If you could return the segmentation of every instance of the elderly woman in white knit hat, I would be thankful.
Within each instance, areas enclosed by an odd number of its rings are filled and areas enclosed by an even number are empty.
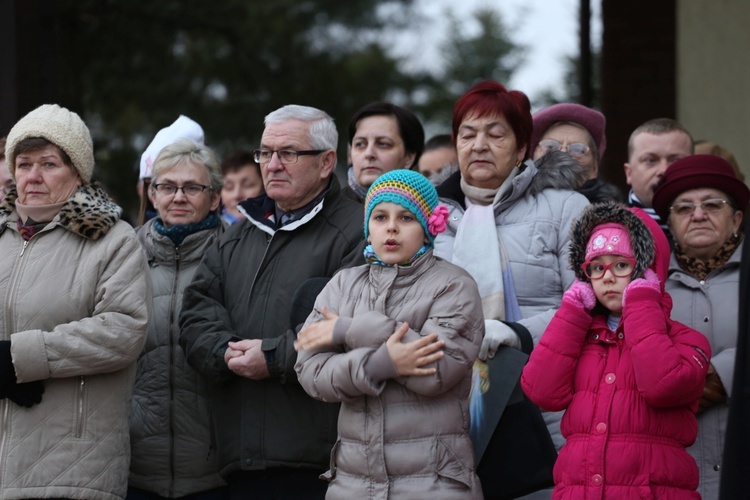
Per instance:
[[[120,219],[122,211],[91,178],[95,163],[90,132],[78,115],[57,105],[43,105],[22,118],[9,132],[6,148],[7,163],[17,186],[0,201],[0,302],[0,460],[0,498],[79,498],[112,500],[126,496],[129,455],[128,419],[135,366],[145,338],[150,291],[145,257],[132,228]]]

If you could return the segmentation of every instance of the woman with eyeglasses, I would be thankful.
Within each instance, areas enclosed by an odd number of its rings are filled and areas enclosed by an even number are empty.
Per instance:
[[[348,186],[342,191],[346,196],[360,203],[364,203],[365,196],[372,183],[381,175],[394,169],[410,169],[417,164],[424,149],[425,137],[423,127],[414,113],[402,107],[386,102],[373,102],[359,109],[352,118],[348,127],[349,153],[351,166],[348,171]]]
[[[720,157],[711,155],[693,155],[678,160],[668,167],[659,186],[654,190],[653,207],[662,219],[666,221],[676,244],[672,252],[666,288],[675,302],[671,317],[698,330],[707,337],[713,353],[698,412],[698,436],[694,445],[688,450],[698,463],[700,474],[699,492],[705,500],[718,498],[725,433],[729,409],[728,398],[732,397],[732,386],[738,331],[738,323],[740,266],[743,242],[742,226],[743,214],[750,199],[750,190],[736,175],[730,163]]]
[[[216,453],[211,447],[207,385],[199,374],[189,367],[178,343],[179,328],[178,321],[184,288],[191,282],[201,258],[223,229],[218,215],[222,178],[218,158],[212,150],[185,137],[163,148],[155,159],[148,194],[158,215],[139,229],[138,236],[147,254],[153,293],[153,303],[145,349],[139,359],[131,414],[131,443],[132,453],[128,499],[146,499],[190,497],[195,500],[224,499],[224,483],[217,473]]]
[[[561,103],[546,108],[533,115],[533,129],[530,149],[533,159],[537,160],[551,151],[565,151],[584,169],[585,181],[577,190],[592,203],[607,201],[624,201],[622,194],[617,187],[600,179],[598,175],[598,168],[606,147],[605,127],[606,121],[603,114],[593,109],[575,103]]]

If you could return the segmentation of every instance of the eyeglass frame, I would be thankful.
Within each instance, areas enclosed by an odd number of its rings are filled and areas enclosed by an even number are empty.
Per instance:
[[[208,185],[196,184],[190,184],[179,186],[169,183],[155,183],[157,184],[152,184],[152,186],[156,192],[168,196],[175,196],[180,189],[185,197],[196,197],[198,196],[207,190],[212,191],[216,189],[212,186]],[[175,189],[174,192],[170,193],[160,190],[160,186],[170,186]],[[186,188],[192,188],[195,187],[200,187],[202,191],[191,194],[186,191]]]
[[[327,149],[299,150],[285,149],[277,150],[261,148],[253,150],[253,160],[260,165],[264,165],[270,163],[275,152],[280,162],[285,165],[294,164],[298,162],[300,156],[306,156],[319,155],[329,150]],[[282,153],[294,153],[296,158],[292,161],[287,161],[282,158]],[[260,153],[264,151],[272,153],[271,154],[266,162],[261,161]]]
[[[632,276],[635,269],[636,262],[633,258],[621,256],[618,259],[613,261],[608,264],[600,263],[604,268],[601,276],[596,278],[590,276],[586,268],[597,260],[590,260],[585,262],[581,265],[581,269],[585,276],[592,280],[596,280],[603,279],[608,269],[614,277],[623,278]],[[616,274],[612,266],[623,261],[629,262],[631,266],[631,269],[629,273],[625,275],[620,275]]]
[[[733,207],[730,201],[720,198],[712,198],[696,202],[683,201],[674,204],[669,207],[670,212],[679,217],[685,217],[692,216],[695,212],[696,208],[700,206],[702,211],[707,214],[719,213],[723,209],[725,205],[728,205],[733,208]],[[672,210],[679,205],[683,205],[686,209],[689,204],[691,207],[691,211],[681,214]],[[720,206],[714,210],[706,210],[705,204],[710,202],[717,202]]]
[[[538,145],[542,150],[546,152],[553,151],[562,151],[564,146],[564,151],[572,156],[578,157],[582,157],[593,150],[591,147],[585,144],[578,142],[571,143],[565,146],[560,142],[556,140],[552,139],[546,139],[539,142]],[[570,146],[581,145],[584,149],[582,152],[578,153],[570,151]],[[541,145],[546,142],[548,143],[552,142],[558,145],[558,147],[554,149],[546,148]]]

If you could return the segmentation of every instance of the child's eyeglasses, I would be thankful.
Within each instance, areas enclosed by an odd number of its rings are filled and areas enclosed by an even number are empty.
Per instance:
[[[630,258],[622,258],[607,264],[597,261],[588,261],[583,263],[581,267],[584,273],[589,279],[596,280],[603,278],[608,269],[615,277],[628,277],[632,275],[636,261]]]

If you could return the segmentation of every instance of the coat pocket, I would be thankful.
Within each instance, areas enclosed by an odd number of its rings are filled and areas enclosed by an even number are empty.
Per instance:
[[[436,472],[439,477],[451,480],[459,483],[469,489],[471,489],[473,484],[475,475],[473,469],[466,464],[464,459],[459,456],[448,444],[440,438],[436,438]]]
[[[340,440],[337,440],[334,445],[330,453],[329,470],[319,476],[319,478],[329,482],[333,481],[336,477],[337,463],[336,459],[338,450],[340,446]]]

